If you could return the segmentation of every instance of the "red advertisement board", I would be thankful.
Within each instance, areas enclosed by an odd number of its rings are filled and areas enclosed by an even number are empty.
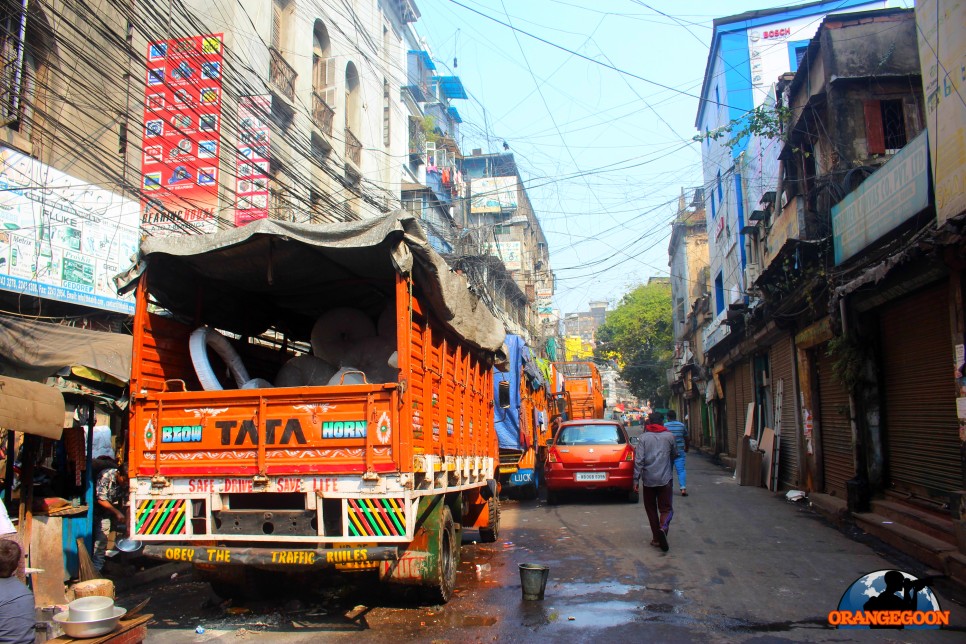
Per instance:
[[[149,233],[187,232],[185,223],[190,224],[192,232],[211,232],[217,228],[223,61],[223,34],[210,34],[152,42],[148,44],[142,158],[142,227]]]
[[[239,101],[239,141],[236,158],[236,199],[235,226],[241,226],[256,220],[268,217],[269,199],[269,160],[270,146],[268,118],[271,112],[271,96],[242,96]]]

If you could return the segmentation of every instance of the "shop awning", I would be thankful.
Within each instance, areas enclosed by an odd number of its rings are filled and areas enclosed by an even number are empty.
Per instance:
[[[63,397],[59,390],[43,384],[4,376],[0,376],[0,427],[53,439],[60,440],[65,420],[65,409]]]
[[[99,372],[109,378],[93,378],[122,386],[129,380],[131,371],[132,337],[127,335],[75,328],[0,314],[0,373],[23,379],[41,381],[67,368],[74,369],[90,378],[92,372]]]

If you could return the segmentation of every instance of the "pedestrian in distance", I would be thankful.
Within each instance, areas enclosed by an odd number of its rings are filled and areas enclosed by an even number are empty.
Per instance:
[[[678,454],[674,437],[663,424],[663,416],[658,412],[653,412],[647,416],[644,433],[639,437],[635,452],[634,481],[634,491],[640,492],[652,534],[651,544],[665,552],[669,550],[667,535],[673,514],[673,492],[672,463]]]
[[[11,540],[0,540],[0,642],[16,644],[32,644],[35,640],[35,602],[32,592],[16,576],[17,568],[23,557],[20,546]]]
[[[677,473],[680,490],[682,496],[688,496],[686,481],[685,455],[689,450],[689,441],[688,430],[685,424],[677,420],[676,413],[674,410],[669,410],[667,414],[667,420],[664,424],[668,431],[674,436],[677,449],[677,456],[674,460],[674,467]]]

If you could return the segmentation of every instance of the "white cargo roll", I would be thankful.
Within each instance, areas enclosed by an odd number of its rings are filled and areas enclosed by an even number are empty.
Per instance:
[[[337,369],[317,356],[307,354],[289,359],[282,367],[275,378],[275,384],[279,387],[320,386],[327,385],[330,379]]]
[[[346,307],[339,307],[328,311],[320,316],[313,327],[311,334],[311,344],[314,355],[332,364],[344,364],[343,357],[346,351],[351,349],[357,341],[365,338],[374,337],[376,333],[375,325],[370,317],[362,310]]]

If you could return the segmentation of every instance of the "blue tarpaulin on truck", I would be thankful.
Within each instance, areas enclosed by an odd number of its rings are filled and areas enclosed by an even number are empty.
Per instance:
[[[509,368],[505,373],[494,369],[494,399],[499,400],[499,383],[504,380],[510,384],[510,408],[494,407],[494,422],[501,449],[523,450],[530,446],[533,436],[522,436],[520,424],[521,394],[520,386],[521,375],[525,373],[530,389],[537,390],[545,386],[545,381],[528,347],[520,336],[507,334],[505,341],[507,351]]]

